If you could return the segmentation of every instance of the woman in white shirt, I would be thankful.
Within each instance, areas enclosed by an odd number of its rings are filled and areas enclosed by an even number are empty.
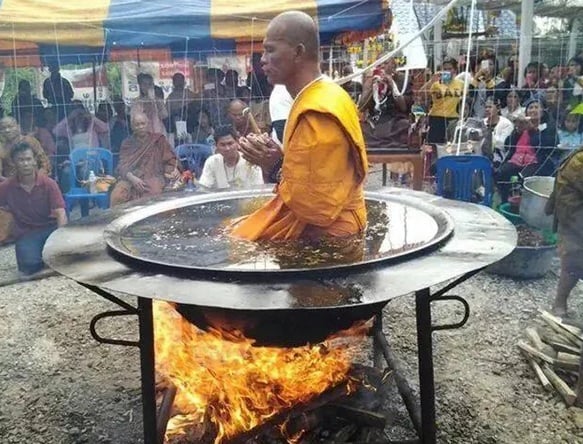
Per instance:
[[[216,129],[214,134],[215,144],[215,154],[211,156],[206,160],[199,182],[203,187],[211,189],[247,188],[264,183],[262,171],[259,167],[251,164],[244,159],[239,152],[239,144],[237,140],[236,134],[232,126],[223,126]]]
[[[502,109],[501,112],[501,116],[511,121],[513,121],[518,118],[525,116],[525,108],[521,106],[519,96],[516,90],[510,90],[507,95],[506,100],[507,106]]]
[[[495,164],[501,162],[504,157],[505,142],[508,136],[512,133],[514,126],[510,120],[500,115],[500,102],[496,99],[490,96],[485,103],[485,112],[486,116],[484,120],[485,125],[491,133],[491,139],[492,159]]]

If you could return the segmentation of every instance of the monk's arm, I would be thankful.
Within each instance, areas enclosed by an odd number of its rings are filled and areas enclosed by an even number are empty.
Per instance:
[[[357,191],[360,184],[358,169],[360,168],[357,151],[337,120],[331,116],[309,111],[300,118],[289,143],[286,147],[282,182],[280,186],[282,191],[281,195],[286,205],[298,218],[310,224],[325,227],[333,223]]]

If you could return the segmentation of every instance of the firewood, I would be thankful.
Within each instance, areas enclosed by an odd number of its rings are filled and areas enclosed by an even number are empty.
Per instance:
[[[522,350],[524,354],[526,354],[528,358],[533,358],[540,361],[553,365],[555,360],[544,353],[538,350],[526,343],[521,341],[516,345]]]
[[[550,327],[558,333],[561,334],[574,344],[580,347],[583,345],[583,338],[579,329],[575,327],[567,325],[561,322],[561,319],[553,315],[548,312],[543,310],[538,310],[541,314],[541,319],[547,323]]]
[[[358,428],[355,424],[348,424],[335,433],[333,437],[333,443],[344,443],[349,441],[353,435],[357,432]]]
[[[562,353],[558,353],[556,360],[555,358],[554,366],[557,368],[562,368],[570,370],[579,371],[579,357],[571,354],[560,352]]]
[[[167,425],[171,415],[174,402],[177,391],[176,387],[170,381],[169,384],[165,390],[161,404],[157,414],[156,428],[157,432],[157,444],[164,444]]]
[[[547,377],[546,377],[541,368],[539,364],[533,359],[528,359],[528,361],[530,365],[531,366],[544,389],[548,391],[552,391],[553,387],[551,383]]]
[[[566,404],[569,406],[573,405],[576,399],[576,395],[574,391],[553,371],[549,365],[545,363],[542,366],[542,370],[545,375],[550,381],[555,388],[563,398]]]
[[[581,355],[581,349],[575,346],[566,344],[559,342],[549,341],[548,345],[558,352],[566,353],[577,356]]]
[[[382,414],[376,412],[341,404],[332,404],[336,411],[336,415],[345,419],[357,425],[375,427],[383,429],[386,425],[386,417]]]
[[[547,311],[539,309],[539,312],[544,316],[552,320],[556,323],[561,325],[561,326],[572,334],[578,336],[583,341],[583,330],[580,328],[558,317]]]
[[[534,328],[530,327],[525,330],[525,334],[530,341],[533,346],[538,350],[553,358],[555,357],[556,353],[554,349],[548,345],[543,342],[537,331]]]
[[[580,357],[580,363],[578,375],[578,378],[576,386],[576,405],[579,407],[583,407],[583,352]]]

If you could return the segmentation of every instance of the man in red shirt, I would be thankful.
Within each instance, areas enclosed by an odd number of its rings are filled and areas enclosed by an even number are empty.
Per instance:
[[[16,239],[15,248],[18,268],[21,273],[28,275],[38,272],[43,268],[42,251],[47,238],[56,228],[65,225],[67,221],[64,201],[58,186],[56,182],[44,174],[37,171],[33,149],[25,140],[16,144],[12,149],[10,155],[16,171],[14,176],[0,183],[0,206],[9,210],[13,214],[15,224],[13,232]]]

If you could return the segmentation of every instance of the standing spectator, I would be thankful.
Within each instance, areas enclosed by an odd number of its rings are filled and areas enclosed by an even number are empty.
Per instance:
[[[111,122],[110,131],[110,142],[111,150],[114,155],[118,155],[122,143],[126,138],[130,136],[131,132],[129,117],[126,112],[126,108],[125,103],[121,97],[114,97],[113,102],[113,107],[115,111],[115,115]]]
[[[186,81],[184,75],[181,73],[175,73],[172,78],[173,86],[173,90],[168,96],[166,103],[170,124],[170,131],[176,135],[174,136],[180,136],[177,133],[176,122],[179,121],[187,121],[188,116],[187,112],[189,108],[189,104],[195,100],[195,95],[186,85]]]
[[[486,113],[485,109],[486,105],[486,100],[494,95],[496,86],[495,73],[495,60],[491,57],[480,59],[477,71],[470,82],[469,93],[471,98],[472,116],[480,119],[484,118]]]
[[[426,141],[431,144],[440,144],[447,142],[446,133],[447,127],[451,122],[455,121],[459,118],[458,107],[462,98],[464,87],[464,82],[455,78],[457,73],[457,62],[453,59],[445,59],[442,67],[442,71],[435,73],[431,79],[421,88],[421,92],[429,93],[432,105],[428,114],[429,133]]]
[[[37,119],[39,114],[43,108],[42,102],[33,93],[31,87],[30,82],[26,80],[21,80],[18,85],[18,92],[12,103],[11,107],[12,115],[22,127],[21,117],[23,113],[28,113],[33,116],[34,119]]]
[[[156,96],[153,78],[150,74],[144,73],[139,73],[137,79],[139,90],[139,97],[133,101],[131,109],[131,115],[138,114],[145,114],[148,119],[148,132],[166,135],[166,130],[163,121],[169,116],[163,99]]]
[[[35,155],[32,147],[25,141],[21,141],[12,147],[10,155],[16,174],[0,184],[0,206],[8,209],[14,218],[13,234],[16,240],[15,248],[18,270],[25,275],[31,275],[43,269],[42,252],[47,238],[57,227],[64,226],[67,222],[64,200],[56,182],[37,170]]]
[[[250,100],[250,90],[248,87],[239,85],[239,73],[235,70],[228,70],[225,74],[225,94],[227,98],[233,99]]]
[[[49,65],[50,76],[43,82],[43,97],[47,100],[49,104],[56,109],[57,121],[63,120],[68,112],[68,107],[72,100],[74,95],[73,89],[70,82],[62,77],[58,63],[53,63]]]

